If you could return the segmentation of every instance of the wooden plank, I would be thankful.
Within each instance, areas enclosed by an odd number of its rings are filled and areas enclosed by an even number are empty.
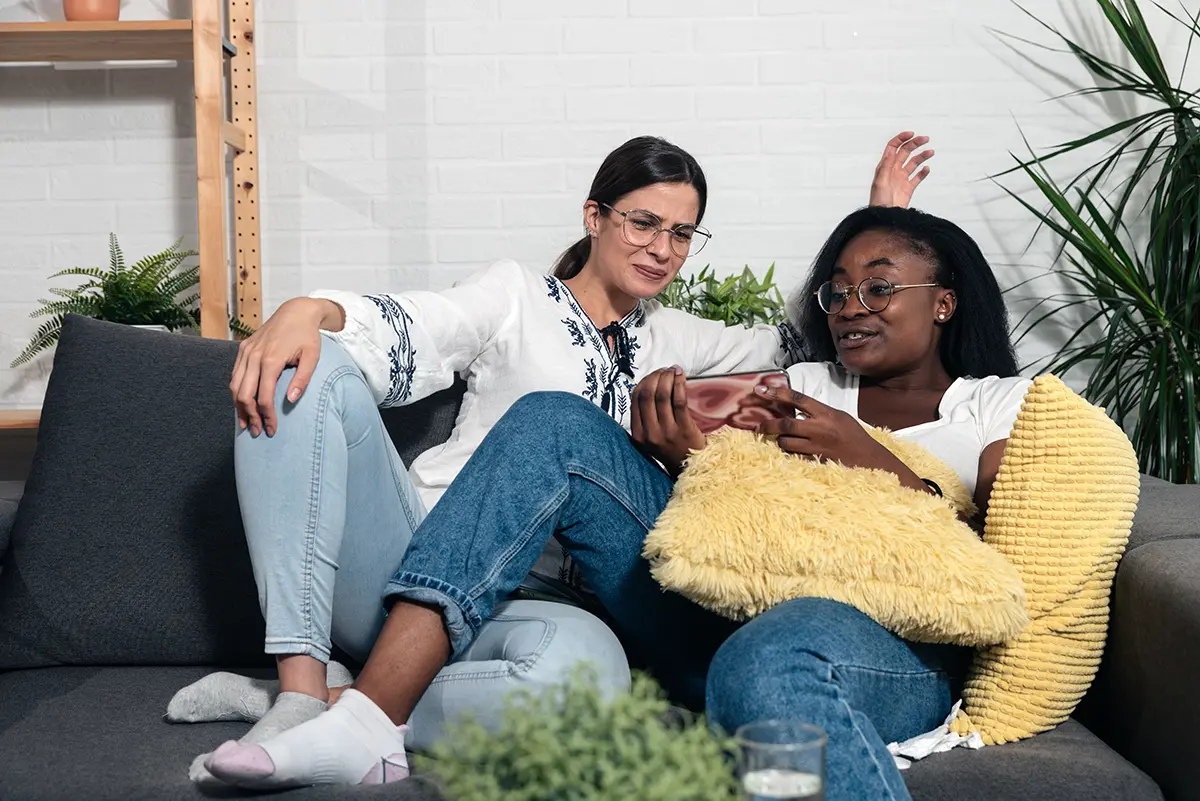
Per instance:
[[[0,62],[44,61],[167,60],[189,60],[193,57],[192,20],[160,20],[154,21],[81,22],[26,22],[0,23]]]
[[[257,140],[255,21],[253,0],[228,0],[229,34],[239,53],[230,61],[230,72],[233,122],[246,133],[246,147],[234,156],[234,200],[235,254],[237,282],[237,313],[239,321],[251,328],[259,327],[262,321],[261,248],[259,202],[259,178]]]
[[[18,409],[20,410],[0,410],[0,430],[9,431],[35,430],[39,427],[41,413],[41,409],[31,410]]]
[[[201,334],[206,337],[228,339],[228,299],[229,277],[226,254],[225,219],[225,162],[221,128],[225,120],[222,93],[223,82],[222,23],[219,5],[213,0],[193,2],[193,43],[195,115],[197,159],[198,239],[199,246]]]
[[[239,152],[243,152],[246,148],[247,138],[245,131],[237,125],[229,122],[221,122],[221,136],[224,143]]]

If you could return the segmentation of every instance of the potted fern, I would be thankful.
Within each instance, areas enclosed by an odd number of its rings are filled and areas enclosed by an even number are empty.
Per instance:
[[[459,801],[548,801],[556,799],[637,799],[641,801],[734,801],[739,798],[730,743],[699,719],[674,712],[653,679],[635,674],[631,691],[610,700],[603,698],[592,673],[585,668],[577,671],[567,683],[538,695],[523,690],[512,694],[498,731],[490,732],[477,723],[464,721],[450,728],[429,756],[415,759],[416,773],[432,780],[448,800]]]
[[[664,306],[679,309],[704,318],[721,321],[728,325],[752,326],[761,323],[780,323],[784,318],[784,301],[773,279],[775,265],[771,264],[762,280],[758,279],[747,265],[741,272],[719,281],[709,265],[704,268],[699,273],[688,278],[677,276],[657,298]]]
[[[195,328],[199,321],[198,265],[184,266],[184,261],[197,255],[196,251],[180,249],[181,239],[162,251],[144,257],[128,266],[115,234],[110,234],[108,268],[71,268],[52,275],[51,279],[72,276],[87,279],[73,289],[51,288],[50,292],[57,299],[38,301],[43,305],[30,316],[50,318],[39,327],[24,350],[12,363],[12,367],[21,366],[57,342],[67,314],[77,314],[111,322],[172,331]],[[251,333],[238,320],[230,322],[235,332],[244,335]]]
[[[1078,366],[1090,370],[1083,394],[1127,428],[1143,472],[1178,483],[1193,483],[1200,479],[1200,94],[1169,73],[1137,0],[1094,0],[1119,42],[1123,57],[1110,60],[1042,22],[1095,77],[1095,84],[1072,94],[1108,94],[1126,100],[1108,107],[1137,109],[1122,119],[1090,134],[1055,146],[1047,154],[1022,160],[1008,173],[1021,172],[1032,182],[1049,208],[1039,208],[1009,188],[1008,192],[1062,241],[1062,257],[1056,268],[1073,290],[1040,301],[1018,327],[1022,337],[1065,312],[1087,310],[1087,321],[1049,360],[1048,369],[1059,374]],[[1064,186],[1051,175],[1046,162],[1103,143],[1108,146],[1103,155]],[[1188,53],[1200,44],[1200,13],[1180,4],[1181,15],[1156,2],[1159,9],[1187,31]],[[1096,324],[1104,326],[1100,338],[1089,341]]]

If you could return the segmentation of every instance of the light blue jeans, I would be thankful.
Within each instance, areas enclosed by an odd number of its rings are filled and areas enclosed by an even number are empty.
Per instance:
[[[269,654],[306,654],[327,663],[334,643],[360,662],[367,658],[385,619],[382,596],[426,511],[391,441],[361,372],[338,344],[324,337],[319,362],[306,392],[295,405],[283,398],[293,370],[286,370],[278,383],[275,402],[281,416],[275,437],[254,437],[242,430],[235,437],[235,464],[239,501],[266,628],[265,651]],[[497,604],[471,643],[439,674],[410,717],[409,747],[423,751],[441,735],[445,724],[468,714],[486,726],[498,722],[506,693],[517,688],[538,689],[562,682],[572,666],[586,660],[593,665],[606,692],[614,693],[629,688],[629,669],[622,646],[604,622],[588,612],[565,603],[538,600],[507,600]],[[542,598],[555,589],[545,581],[536,586]]]

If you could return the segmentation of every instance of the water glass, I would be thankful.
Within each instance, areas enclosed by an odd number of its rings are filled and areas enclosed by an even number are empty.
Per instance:
[[[821,728],[798,720],[768,720],[747,724],[736,730],[734,737],[739,750],[738,776],[746,801],[824,801],[826,734]]]

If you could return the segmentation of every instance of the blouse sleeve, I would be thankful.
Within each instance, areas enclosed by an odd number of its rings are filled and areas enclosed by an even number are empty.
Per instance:
[[[439,292],[423,291],[362,296],[347,292],[320,290],[310,296],[336,301],[345,311],[345,325],[340,332],[323,332],[344,347],[364,375],[378,405],[388,407],[409,404],[452,385],[456,373],[464,370],[480,355],[517,311],[517,288],[523,280],[523,269],[512,261],[496,263],[447,290]]]
[[[808,359],[797,334],[790,324],[745,326],[726,326],[719,322],[694,318],[695,361],[688,373],[694,375],[707,375],[783,368]]]
[[[996,380],[982,400],[980,413],[981,439],[984,446],[1008,438],[1015,423],[1026,393],[1032,382],[1023,378],[1008,378]]]

